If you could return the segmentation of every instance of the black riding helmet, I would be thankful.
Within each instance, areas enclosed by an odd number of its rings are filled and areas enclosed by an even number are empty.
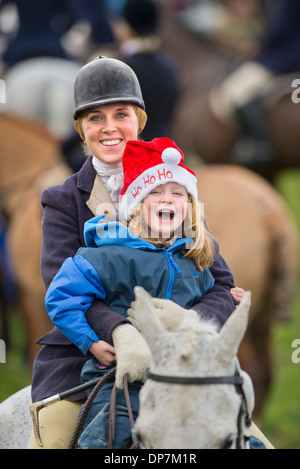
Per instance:
[[[75,79],[74,88],[74,121],[78,118],[80,113],[85,110],[98,106],[118,102],[126,102],[138,105],[144,110],[145,108],[140,86],[137,78],[131,67],[119,60],[100,56],[83,66],[79,71]]]

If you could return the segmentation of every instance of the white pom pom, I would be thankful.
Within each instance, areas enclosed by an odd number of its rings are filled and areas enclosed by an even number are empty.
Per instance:
[[[172,164],[177,165],[180,163],[181,157],[182,157],[180,153],[177,149],[171,147],[167,147],[162,153],[162,160],[167,164]]]

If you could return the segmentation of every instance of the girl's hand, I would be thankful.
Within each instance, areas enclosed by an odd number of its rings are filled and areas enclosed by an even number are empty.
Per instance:
[[[106,366],[110,366],[115,363],[116,359],[115,350],[113,346],[106,342],[102,340],[93,343],[89,350],[95,357],[99,362]]]

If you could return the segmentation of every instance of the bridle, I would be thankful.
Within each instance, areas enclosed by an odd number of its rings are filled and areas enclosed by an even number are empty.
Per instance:
[[[248,409],[247,402],[243,387],[244,380],[239,371],[238,360],[236,364],[235,374],[231,376],[192,377],[160,375],[152,372],[148,369],[146,372],[147,379],[159,382],[174,384],[193,385],[210,385],[225,384],[234,385],[237,392],[241,397],[241,403],[237,419],[237,426],[236,449],[241,449],[243,438],[245,442],[249,438],[243,437],[242,428],[242,419],[245,415],[245,425],[249,428],[251,424],[251,418]],[[114,377],[117,368],[114,368],[95,385],[92,392],[87,400],[79,417],[69,446],[70,449],[75,448],[78,437],[88,411],[95,397],[105,382]],[[110,408],[108,422],[108,449],[112,448],[113,441],[114,437],[115,425],[116,385],[114,385],[111,397]],[[131,429],[134,430],[134,422],[132,413],[128,388],[128,376],[124,375],[124,389]],[[139,443],[133,432],[133,449],[139,448]]]
[[[249,428],[251,424],[251,418],[248,409],[245,393],[243,388],[244,380],[240,373],[238,365],[236,365],[235,374],[231,376],[222,376],[200,377],[192,377],[174,376],[162,375],[154,373],[149,370],[146,373],[147,378],[154,381],[173,384],[192,385],[210,385],[225,384],[234,385],[237,393],[241,396],[241,403],[237,419],[237,426],[236,449],[241,449],[243,438],[245,443],[249,438],[243,436],[242,427],[242,419],[244,415],[246,428]]]

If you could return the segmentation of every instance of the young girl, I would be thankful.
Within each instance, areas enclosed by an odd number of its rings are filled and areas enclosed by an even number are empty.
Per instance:
[[[158,313],[166,328],[174,331],[183,314],[199,314],[192,310],[186,311],[196,304],[200,304],[204,312],[212,311],[211,317],[215,314],[217,323],[225,304],[231,301],[233,312],[234,302],[230,290],[232,282],[221,268],[210,271],[217,255],[217,245],[205,225],[197,198],[197,182],[194,172],[183,165],[184,155],[174,142],[166,138],[159,138],[150,142],[128,141],[123,156],[124,185],[121,193],[120,218],[126,220],[126,225],[118,221],[110,221],[103,214],[86,222],[84,234],[87,248],[80,248],[75,257],[67,259],[49,287],[46,297],[46,306],[53,323],[86,355],[94,342],[100,339],[85,319],[85,313],[95,299],[101,299],[115,311],[126,318],[128,309],[134,300],[134,286],[141,285],[155,298],[160,298],[161,308]],[[121,388],[124,375],[129,374],[129,389],[134,417],[138,412],[138,394],[150,362],[149,350],[142,335],[129,323],[119,325],[113,330],[112,335],[117,364],[116,381],[117,387]],[[84,429],[79,441],[79,448],[106,448],[106,422],[113,383],[109,382],[102,387],[87,416]],[[115,448],[127,448],[130,443],[131,432],[123,392],[119,390],[117,394]],[[97,357],[87,361],[82,371],[83,383],[104,374],[111,368]]]

